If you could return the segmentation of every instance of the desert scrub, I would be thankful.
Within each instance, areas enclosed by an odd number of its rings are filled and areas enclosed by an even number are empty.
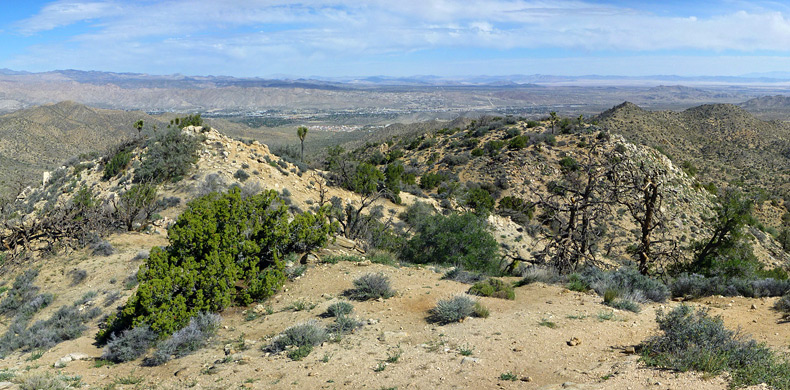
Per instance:
[[[71,388],[67,382],[60,376],[53,375],[52,373],[30,373],[18,380],[19,388],[21,390],[39,390],[43,389],[52,390],[65,390]]]
[[[464,295],[458,295],[447,299],[438,301],[436,307],[430,310],[429,321],[438,323],[443,325],[454,322],[459,322],[467,317],[476,316],[488,316],[487,309],[478,304],[476,300]]]
[[[537,266],[525,267],[521,272],[523,279],[518,282],[516,286],[523,286],[538,282],[546,284],[552,284],[560,282],[562,280],[562,276],[553,268]]]
[[[35,298],[39,290],[33,283],[39,272],[37,269],[29,269],[17,276],[11,288],[0,303],[0,314],[2,314],[14,312],[28,302]]]
[[[172,334],[169,338],[159,343],[152,357],[145,359],[144,364],[150,366],[158,366],[170,360],[172,356],[179,358],[192,353],[205,346],[210,338],[215,335],[217,330],[220,326],[221,318],[218,314],[202,312],[191,318],[188,325]]]
[[[442,279],[455,281],[460,282],[466,284],[474,284],[483,280],[487,277],[478,273],[466,271],[459,268],[454,268],[442,275]]]
[[[754,279],[744,278],[728,278],[720,276],[707,277],[697,274],[681,274],[673,280],[670,286],[672,295],[677,297],[694,298],[716,295],[754,297],[754,298],[763,297],[782,296],[790,292],[790,280],[777,279],[773,278],[758,278]]]
[[[120,312],[109,317],[105,327],[97,335],[97,341],[103,342],[112,334],[137,326],[147,325],[162,338],[187,325],[191,317],[201,312],[217,312],[234,304],[246,305],[273,295],[285,281],[283,255],[299,250],[305,251],[323,246],[327,242],[333,227],[326,218],[324,209],[319,209],[316,213],[306,212],[290,218],[286,207],[275,191],[271,190],[243,198],[240,189],[233,187],[225,193],[212,193],[194,200],[187,205],[187,209],[168,230],[169,247],[153,247],[137,275],[139,286]]]
[[[511,300],[515,300],[515,291],[511,285],[499,279],[490,278],[486,280],[476,283],[468,290],[468,294],[481,296],[498,298]]]
[[[132,156],[131,151],[124,150],[120,150],[114,155],[110,159],[105,166],[103,172],[103,179],[108,180],[116,176],[125,170],[131,160]]]
[[[353,281],[354,288],[347,291],[347,294],[350,298],[358,300],[366,300],[382,298],[384,299],[389,298],[395,295],[395,291],[391,288],[390,284],[389,277],[380,273],[378,274],[370,273],[362,276]]]
[[[327,340],[328,337],[326,329],[314,320],[310,321],[290,327],[274,338],[269,345],[263,347],[264,351],[278,353],[289,347],[296,347],[296,348],[308,346],[312,347],[320,344]]]
[[[174,127],[166,131],[160,132],[148,141],[147,150],[141,158],[141,166],[135,170],[134,182],[147,182],[160,183],[166,181],[177,181],[181,179],[198,159],[198,150],[202,142],[202,137],[196,137],[182,133],[180,129]]]
[[[776,301],[775,305],[774,303],[774,308],[779,311],[786,313],[790,313],[790,294],[786,294]]]
[[[686,305],[681,305],[667,313],[660,310],[657,314],[657,320],[661,334],[650,338],[641,344],[641,358],[647,365],[685,371],[693,370],[716,374],[726,371],[731,374],[731,387],[736,388],[766,383],[770,387],[778,389],[790,389],[790,364],[763,344],[757,342],[725,327],[720,317],[711,317],[706,309],[695,309]]]
[[[110,338],[105,347],[101,356],[103,360],[119,363],[134,360],[145,354],[157,339],[157,334],[151,330],[148,326],[139,326],[122,332],[120,335],[113,334]]]
[[[344,301],[339,301],[332,304],[328,307],[326,311],[325,316],[330,317],[337,317],[346,315],[350,314],[353,310],[353,306],[351,303]]]
[[[328,332],[334,335],[343,335],[351,333],[363,326],[362,322],[358,321],[350,316],[344,315],[340,315],[336,317],[334,322],[327,327]]]

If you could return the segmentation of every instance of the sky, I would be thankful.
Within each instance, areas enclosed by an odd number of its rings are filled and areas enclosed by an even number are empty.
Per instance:
[[[220,75],[243,77],[340,77],[437,75],[444,76],[539,74],[576,76],[593,74],[635,76],[655,75],[726,76],[790,70],[790,2],[777,1],[703,0],[610,1],[522,0],[309,0],[301,1],[251,0],[0,0],[0,68],[34,72],[69,69],[157,74]]]

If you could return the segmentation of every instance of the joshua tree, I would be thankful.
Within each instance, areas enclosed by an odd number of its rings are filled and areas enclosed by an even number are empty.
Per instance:
[[[143,120],[139,120],[135,122],[133,126],[138,131],[138,135],[140,134],[144,124]]]
[[[552,128],[552,134],[555,134],[555,130],[556,124],[558,120],[558,116],[557,113],[552,111],[551,113],[550,111],[550,120]]]
[[[300,140],[301,144],[301,160],[304,161],[304,140],[308,131],[308,128],[304,126],[299,126],[297,129],[297,134]]]

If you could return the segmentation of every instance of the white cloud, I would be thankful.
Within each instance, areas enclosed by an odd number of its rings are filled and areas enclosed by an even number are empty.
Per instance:
[[[28,50],[27,55],[19,55],[12,63],[48,60],[35,57],[53,49],[62,51],[63,62],[73,67],[116,69],[129,66],[129,59],[182,66],[199,61],[233,70],[254,67],[240,65],[237,61],[261,59],[280,72],[289,69],[322,69],[317,65],[300,63],[314,61],[334,61],[338,64],[380,60],[379,56],[434,49],[496,49],[500,50],[558,48],[590,53],[602,51],[645,53],[679,50],[731,51],[747,53],[758,51],[787,52],[790,48],[790,20],[768,2],[762,7],[731,6],[715,16],[686,15],[666,16],[628,8],[581,1],[479,0],[369,0],[305,0],[297,3],[278,0],[170,0],[166,1],[62,0],[47,5],[37,14],[16,24],[16,31],[25,34],[37,34],[90,20],[81,34]]]

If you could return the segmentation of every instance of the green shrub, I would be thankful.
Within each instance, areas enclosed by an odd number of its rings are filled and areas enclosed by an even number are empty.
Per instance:
[[[499,279],[490,278],[486,280],[476,283],[468,290],[468,294],[488,297],[492,297],[511,300],[515,300],[515,291],[511,285]]]
[[[242,169],[239,169],[234,173],[233,177],[242,182],[246,181],[249,177],[250,176],[247,172]]]
[[[567,173],[577,171],[580,167],[579,163],[571,157],[567,156],[560,159],[559,164],[562,172]]]
[[[566,286],[569,290],[574,291],[582,292],[586,291],[590,288],[589,284],[585,281],[581,275],[577,273],[572,273],[574,274],[569,275],[568,280]]]
[[[488,215],[494,208],[495,201],[489,192],[483,188],[477,187],[469,190],[463,199],[464,205],[472,209],[477,215]]]
[[[521,224],[527,224],[532,218],[534,214],[534,204],[523,199],[513,196],[506,196],[501,198],[498,204],[497,211],[498,214],[503,216],[510,217],[515,222]]]
[[[103,176],[103,180],[108,180],[116,176],[125,170],[132,158],[132,152],[124,150],[121,150],[115,154],[104,167]]]
[[[166,336],[186,325],[190,318],[201,312],[217,312],[235,303],[246,305],[272,296],[285,280],[283,257],[288,248],[311,247],[326,242],[326,238],[311,234],[299,234],[297,227],[312,221],[314,231],[329,232],[323,208],[313,216],[298,215],[289,223],[286,206],[273,190],[242,198],[240,189],[232,188],[225,194],[213,193],[193,200],[174,225],[168,231],[169,245],[166,249],[154,247],[137,275],[140,285],[119,314],[110,316],[105,327],[96,335],[99,341],[105,341],[112,333],[146,324],[161,337]],[[299,240],[316,240],[299,244]]]
[[[427,172],[421,176],[420,180],[419,187],[424,190],[430,190],[437,187],[441,183],[450,179],[449,175],[443,172],[438,172],[434,173],[430,172]]]
[[[391,287],[389,279],[386,275],[380,274],[369,273],[358,278],[353,281],[354,289],[347,291],[347,295],[353,299],[360,300],[366,300],[382,298],[386,299],[394,296],[395,292]]]
[[[302,345],[287,352],[287,357],[295,361],[299,361],[308,356],[312,352],[313,346],[311,345]]]
[[[369,252],[367,257],[370,262],[376,264],[380,264],[393,266],[397,265],[398,261],[393,253],[383,250],[375,249]]]
[[[517,150],[522,149],[529,145],[529,136],[521,135],[522,136],[518,136],[511,138],[508,142],[508,148],[513,149]]]
[[[498,140],[492,140],[487,142],[484,146],[485,152],[490,156],[496,156],[500,151],[505,144],[505,142]]]
[[[183,177],[198,159],[198,152],[202,139],[198,137],[185,134],[178,128],[172,128],[167,131],[159,133],[149,141],[147,150],[141,159],[141,165],[135,172],[135,182],[153,182],[176,181]]]
[[[434,215],[427,218],[422,225],[417,227],[415,235],[409,239],[403,250],[403,258],[410,262],[422,264],[432,263],[453,266],[467,270],[482,272],[495,275],[501,272],[501,259],[498,252],[499,245],[488,230],[486,220],[472,213],[452,214],[448,216]]]
[[[657,312],[657,321],[662,334],[650,338],[641,344],[641,359],[649,366],[663,367],[681,371],[695,370],[717,374],[725,370],[731,374],[731,387],[736,388],[766,383],[770,387],[780,389],[790,389],[790,364],[765,346],[726,328],[720,317],[710,317],[705,309],[696,310],[689,306],[681,305],[667,313],[661,311]]]

